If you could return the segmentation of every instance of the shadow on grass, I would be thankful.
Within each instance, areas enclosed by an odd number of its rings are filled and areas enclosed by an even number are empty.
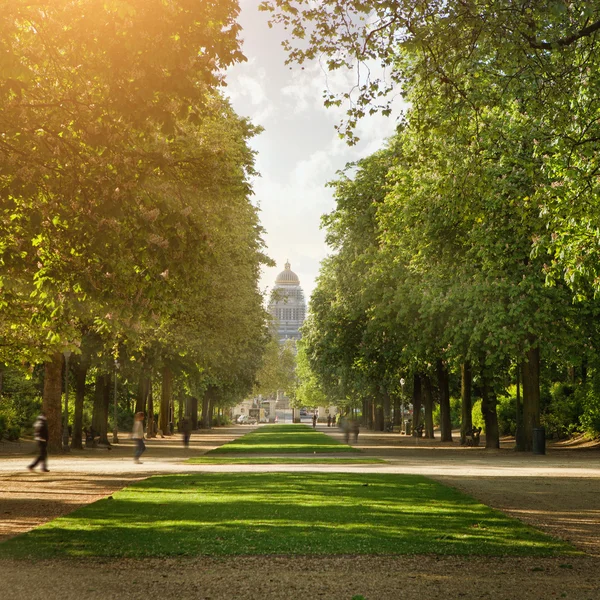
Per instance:
[[[105,499],[0,545],[0,557],[113,556],[133,557],[191,555],[289,554],[302,555],[367,554],[522,555],[551,556],[576,552],[571,547],[505,516],[454,490],[420,476],[274,473],[228,474],[219,473],[153,477],[115,494],[113,500]]]

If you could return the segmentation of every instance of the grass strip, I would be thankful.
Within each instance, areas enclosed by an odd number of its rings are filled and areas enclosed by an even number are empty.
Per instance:
[[[382,459],[376,458],[316,457],[296,457],[292,456],[286,457],[243,457],[221,456],[202,456],[188,459],[185,463],[196,464],[337,464],[341,465],[354,464],[380,464],[387,462]]]
[[[551,556],[580,553],[571,547],[482,504],[454,489],[418,475],[290,473],[199,473],[151,477],[114,494],[112,499],[104,499],[0,544],[0,558],[109,557],[153,557],[209,555],[340,555],[401,554]]]
[[[360,451],[327,435],[302,424],[265,425],[235,440],[208,452],[207,455],[232,453],[239,454],[268,454],[299,453],[304,454],[342,452],[360,452]]]

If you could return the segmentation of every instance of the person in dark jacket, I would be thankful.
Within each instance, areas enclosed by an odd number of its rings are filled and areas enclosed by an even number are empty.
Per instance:
[[[35,461],[28,466],[29,471],[33,471],[36,466],[41,462],[41,470],[44,472],[48,472],[47,463],[47,448],[49,435],[48,428],[47,419],[44,412],[41,411],[34,424],[34,438],[38,445],[38,455]]]
[[[192,429],[191,420],[187,416],[182,419],[181,426],[181,430],[183,434],[183,439],[184,447],[188,449]]]

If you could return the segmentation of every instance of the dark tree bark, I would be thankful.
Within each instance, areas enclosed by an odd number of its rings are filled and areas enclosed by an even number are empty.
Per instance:
[[[190,399],[190,407],[191,425],[193,430],[198,429],[198,400],[195,396]]]
[[[209,386],[204,393],[203,397],[202,406],[202,428],[206,429],[210,429],[212,424],[212,420],[211,416],[212,414],[211,407],[214,403],[216,390],[213,386]]]
[[[447,365],[440,359],[437,360],[437,369],[438,383],[440,394],[440,415],[441,437],[441,441],[445,442],[449,442],[453,441],[452,436],[452,428],[450,408],[449,372],[448,374]]]
[[[362,397],[362,426],[368,429],[371,429],[370,424],[370,412],[369,414],[370,408],[370,404],[368,398]]]
[[[401,425],[402,416],[401,411],[401,397],[397,394],[394,395],[393,410],[393,423],[395,427]]]
[[[209,427],[212,427],[212,424],[214,420],[214,413],[216,398],[216,396],[214,396],[209,404],[208,413]]]
[[[75,378],[75,397],[74,416],[71,443],[71,448],[76,449],[83,449],[82,429],[83,425],[83,409],[85,397],[87,373],[90,365],[90,360],[89,356],[82,354],[77,362],[76,360],[72,366]]]
[[[46,415],[49,430],[48,451],[53,452],[58,452],[62,450],[62,374],[64,357],[61,353],[57,353],[52,356],[51,360],[45,363],[44,385],[43,392],[43,409]]]
[[[433,409],[433,398],[431,381],[428,375],[423,375],[422,378],[423,387],[422,391],[423,401],[425,412],[425,424],[424,436],[427,438],[434,439]]]
[[[523,446],[525,451],[531,451],[533,446],[533,429],[539,427],[540,423],[540,355],[539,348],[530,348],[527,354],[527,358],[522,365],[523,389]]]
[[[422,392],[422,379],[419,374],[415,374],[413,378],[413,421],[412,425],[414,431],[421,423]]]
[[[466,433],[472,429],[472,372],[470,363],[465,363],[461,364],[461,439],[460,441],[461,445],[465,445],[466,441]]]
[[[161,429],[164,435],[170,435],[173,433],[170,429],[171,407],[172,391],[172,374],[169,367],[164,367],[162,371],[162,387],[159,423],[159,429]]]
[[[486,448],[496,449],[500,447],[498,422],[497,413],[497,399],[494,391],[490,388],[488,382],[482,374],[482,398],[481,409],[485,424]]]
[[[147,369],[144,368],[143,367],[139,377],[136,398],[135,413],[142,412],[146,414],[147,410],[148,397],[150,389],[150,379],[149,374]]]
[[[148,379],[147,409],[148,412],[147,417],[147,437],[152,438],[156,437],[154,427],[156,420],[156,416],[154,412],[154,405],[152,387],[152,381],[150,377]]]

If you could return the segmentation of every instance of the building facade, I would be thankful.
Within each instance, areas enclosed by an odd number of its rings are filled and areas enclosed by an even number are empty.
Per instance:
[[[286,261],[283,272],[280,272],[275,281],[275,285],[272,291],[268,308],[268,312],[272,315],[278,338],[280,343],[284,343],[288,340],[297,341],[301,338],[300,329],[306,317],[306,304],[303,291],[298,277],[291,269],[290,261]]]

